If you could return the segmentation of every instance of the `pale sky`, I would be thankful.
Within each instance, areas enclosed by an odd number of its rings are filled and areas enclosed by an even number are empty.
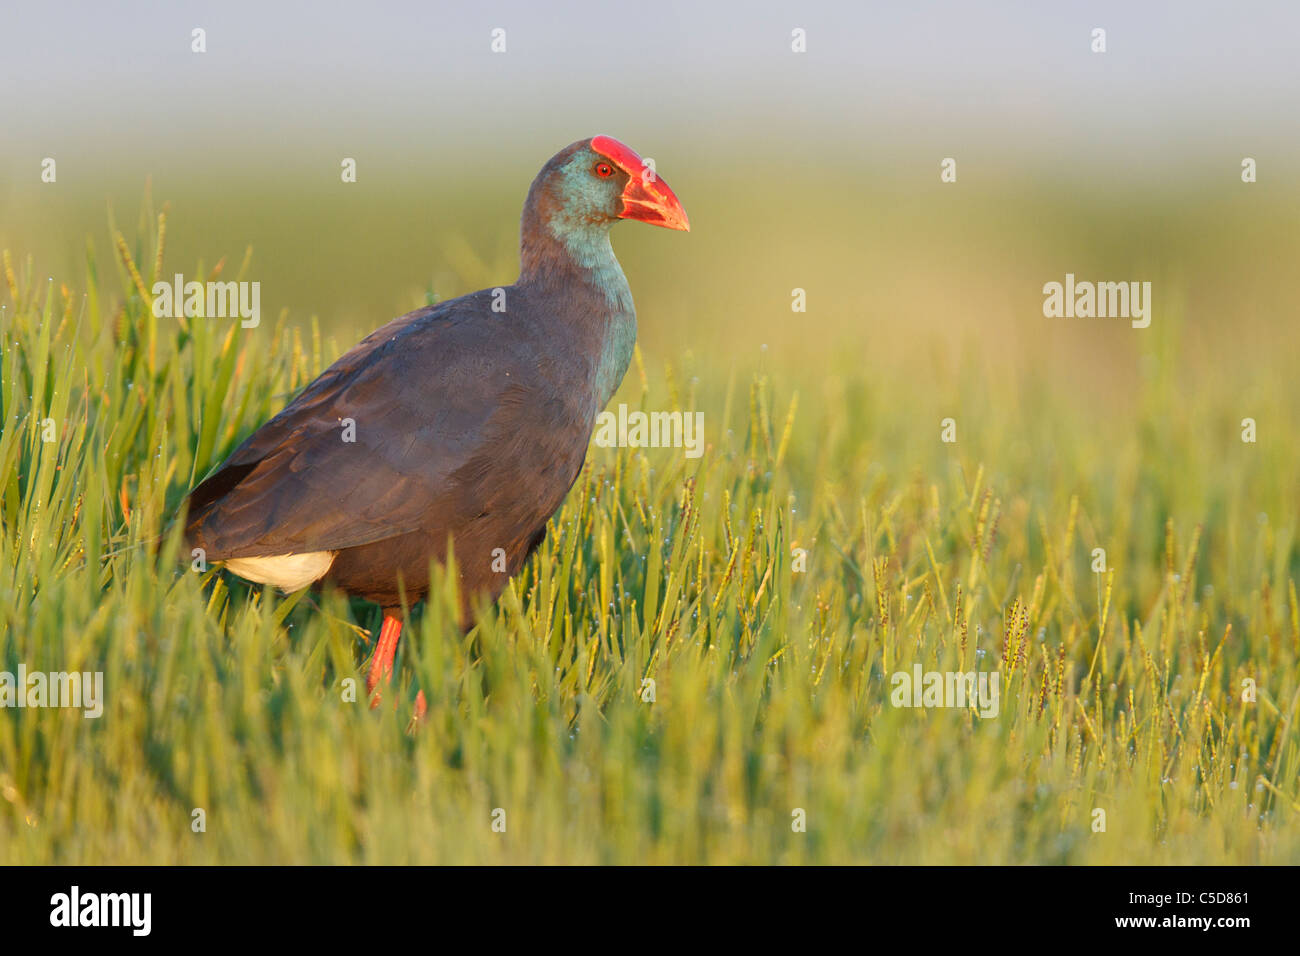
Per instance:
[[[633,137],[692,136],[724,146],[741,140],[796,158],[843,143],[867,142],[881,152],[978,136],[1008,152],[1080,150],[1158,162],[1171,144],[1260,151],[1295,143],[1300,112],[1300,4],[1292,2],[904,2],[608,2],[312,2],[37,3],[3,0],[0,88],[4,90],[2,161],[55,150],[162,151],[234,145],[265,155],[318,146],[332,155],[350,139],[462,153],[543,133],[550,144],[602,131]],[[1107,53],[1090,52],[1092,28],[1107,29]],[[791,53],[791,29],[807,30],[807,54]],[[190,52],[192,28],[207,30],[207,53]],[[506,53],[490,52],[491,30],[506,30]]]

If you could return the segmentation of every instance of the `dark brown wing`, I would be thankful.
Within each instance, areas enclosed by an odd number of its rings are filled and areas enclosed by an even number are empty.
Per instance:
[[[371,334],[308,386],[299,397],[245,441],[220,468],[190,494],[186,536],[213,560],[342,549],[378,541],[439,523],[429,512],[448,489],[448,477],[474,460],[484,442],[488,424],[509,391],[527,378],[526,367],[512,377],[507,373],[522,360],[490,307],[490,293],[478,293],[405,315]]]

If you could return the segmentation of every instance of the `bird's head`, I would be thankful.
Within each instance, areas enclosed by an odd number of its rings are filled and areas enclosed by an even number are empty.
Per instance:
[[[664,180],[658,176],[652,164],[643,160],[634,150],[612,137],[600,135],[572,144],[550,160],[536,178],[530,190],[525,216],[531,211],[558,238],[594,228],[604,231],[619,219],[635,220],[676,230],[689,230],[689,220],[680,202]]]

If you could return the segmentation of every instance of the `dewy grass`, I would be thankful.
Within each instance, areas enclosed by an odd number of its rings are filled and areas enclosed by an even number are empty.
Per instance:
[[[635,408],[704,413],[705,450],[592,447],[588,463],[539,552],[472,633],[460,634],[446,576],[403,644],[395,692],[373,713],[358,692],[378,610],[333,594],[283,596],[192,565],[173,519],[186,490],[340,351],[282,315],[252,331],[229,319],[155,319],[148,303],[152,282],[166,277],[163,215],[133,241],[120,235],[107,261],[89,251],[84,289],[40,277],[23,258],[5,252],[0,375],[0,671],[103,672],[103,715],[53,707],[0,709],[0,863],[564,862],[1289,863],[1300,861],[1300,641],[1297,448],[1295,379],[1271,368],[1217,369],[1187,389],[1176,379],[1177,337],[1151,338],[1161,360],[1130,416],[1098,423],[1087,405],[1026,368],[995,378],[964,369],[929,382],[900,370],[832,371],[814,388],[775,352],[745,361],[672,356],[662,375],[638,354],[618,399]],[[968,707],[893,707],[892,680],[899,672],[996,672],[1001,695],[996,717]],[[1246,446],[1235,431],[1244,414],[1268,423],[1273,439]],[[424,725],[407,726],[417,682],[429,700]],[[242,269],[198,266],[186,275],[245,279]],[[941,442],[941,421],[956,418],[956,443]]]

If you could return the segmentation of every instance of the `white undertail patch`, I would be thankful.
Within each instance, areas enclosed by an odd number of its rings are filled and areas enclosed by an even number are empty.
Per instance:
[[[243,578],[258,583],[273,585],[288,593],[303,589],[326,575],[338,552],[328,551],[317,551],[297,554],[229,559],[224,563],[227,569]]]

